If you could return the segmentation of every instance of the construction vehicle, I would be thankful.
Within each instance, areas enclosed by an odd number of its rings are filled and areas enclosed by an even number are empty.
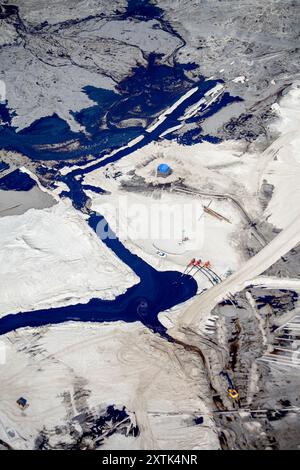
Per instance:
[[[160,250],[157,250],[156,253],[158,256],[165,258],[167,257],[167,254],[164,252]]]
[[[228,395],[233,399],[237,399],[239,398],[239,394],[237,390],[236,389],[228,388]]]
[[[234,400],[235,400],[239,398],[239,394],[236,388],[235,388],[229,375],[227,372],[221,371],[220,374],[222,376],[225,378],[228,384],[228,390],[227,388],[228,396]]]

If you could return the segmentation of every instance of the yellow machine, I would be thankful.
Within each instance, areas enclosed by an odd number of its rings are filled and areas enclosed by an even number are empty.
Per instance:
[[[229,397],[231,397],[233,399],[237,399],[239,396],[239,394],[236,389],[230,388],[228,388],[228,393]]]
[[[239,398],[239,394],[236,388],[235,389],[232,381],[228,373],[224,371],[222,371],[221,370],[220,375],[224,377],[228,384],[227,393],[228,391],[228,396],[234,400],[238,399]]]

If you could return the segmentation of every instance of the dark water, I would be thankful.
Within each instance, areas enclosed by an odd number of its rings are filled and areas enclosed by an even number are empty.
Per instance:
[[[181,278],[181,274],[174,271],[164,272],[151,272],[146,267],[144,270],[144,277],[141,283],[128,289],[126,293],[119,296],[113,301],[105,301],[97,299],[93,299],[86,304],[79,304],[72,306],[39,310],[32,312],[24,312],[5,316],[0,319],[0,334],[5,334],[11,331],[26,327],[36,327],[51,324],[57,324],[69,321],[92,322],[108,322],[119,321],[132,322],[139,321],[152,330],[166,337],[165,329],[159,322],[157,316],[158,313],[187,300],[196,294],[197,288],[195,280],[189,277],[185,277]]]
[[[4,123],[5,124],[10,124],[11,122],[11,115],[7,107],[7,103],[1,103],[0,101],[0,123],[1,123],[2,121],[2,125],[1,124],[0,125],[0,131],[1,133],[1,128]]]
[[[157,6],[147,0],[128,0],[128,3],[126,13],[126,17],[133,17],[145,19],[149,19],[160,18],[163,14],[163,10]]]
[[[161,126],[157,135],[153,135],[151,141],[162,132],[177,123],[177,119],[182,113],[188,104],[193,104],[203,93],[216,84],[216,80],[205,81],[201,76],[196,84],[192,82],[185,76],[185,71],[194,64],[168,66],[157,63],[158,56],[151,54],[147,66],[134,69],[132,75],[118,84],[117,93],[93,87],[87,87],[83,90],[96,104],[79,112],[72,113],[76,121],[85,127],[87,132],[73,132],[65,121],[56,114],[44,117],[32,123],[29,127],[18,132],[11,125],[9,117],[10,111],[2,104],[3,123],[0,127],[0,148],[17,151],[34,160],[53,160],[65,162],[70,159],[77,159],[79,164],[88,155],[99,157],[112,150],[125,145],[137,136],[145,133],[145,125],[152,123],[154,118],[173,103],[194,86],[198,85],[201,89],[169,117],[167,121]],[[129,119],[138,119],[146,124],[122,128],[122,122]],[[215,113],[220,108],[214,107]]]
[[[156,54],[149,54],[147,66],[135,68],[130,76],[120,82],[114,92],[89,86],[83,90],[96,104],[73,114],[74,119],[85,128],[87,132],[73,132],[65,121],[55,115],[44,117],[18,133],[11,125],[12,110],[1,104],[0,148],[18,151],[35,160],[56,160],[57,168],[38,167],[39,174],[47,177],[50,186],[60,179],[70,188],[60,196],[70,198],[74,206],[79,210],[84,208],[87,199],[84,189],[101,192],[101,189],[81,184],[84,174],[119,159],[153,141],[158,140],[161,133],[179,123],[179,119],[187,108],[197,102],[207,90],[216,85],[217,80],[206,80],[200,76],[196,84],[186,76],[186,71],[195,68],[195,64],[178,64],[174,61],[172,66],[159,63],[160,56]],[[85,304],[8,315],[0,319],[0,335],[25,326],[32,327],[69,321],[88,321],[97,322],[122,320],[128,322],[140,321],[153,330],[165,335],[165,328],[158,322],[157,314],[187,300],[196,294],[197,284],[193,278],[174,271],[158,272],[136,255],[130,253],[116,237],[102,241],[140,277],[140,282],[112,301],[93,299]],[[162,27],[182,40],[167,22],[163,20],[163,10],[146,0],[129,0],[124,16],[147,20],[156,18]],[[150,133],[144,130],[161,112],[170,106],[189,90],[196,86],[200,87],[197,91],[168,116],[166,120],[156,129]],[[56,170],[68,164],[68,160],[75,159],[80,168],[86,161],[87,154],[96,157],[95,162],[87,169],[79,168],[62,177]],[[123,146],[139,135],[143,135],[144,139],[132,147],[123,149],[101,161],[97,160],[112,150]],[[4,184],[12,185],[14,189],[30,187],[31,181],[20,181],[19,174],[13,174]],[[202,138],[214,140],[212,136],[201,136],[199,130],[197,135],[187,133],[180,137],[184,143],[190,145]],[[226,95],[206,111],[207,115],[215,113],[233,98]],[[90,212],[89,225],[95,230],[99,222],[103,220],[103,216]],[[123,122],[129,119],[144,123],[124,128]]]
[[[27,174],[18,169],[1,178],[1,173],[0,176],[0,189],[10,191],[8,190],[23,191],[28,191],[33,188],[36,184],[34,180]]]
[[[158,272],[148,264],[125,248],[126,247],[116,238],[102,241],[125,263],[140,277],[140,282],[112,301],[93,299],[86,304],[79,304],[71,306],[47,309],[8,315],[0,319],[0,334],[4,334],[10,331],[27,326],[33,327],[70,321],[95,322],[109,322],[121,320],[128,322],[140,321],[146,326],[166,337],[165,329],[159,322],[157,317],[158,313],[187,300],[197,293],[197,283],[191,276],[181,276],[181,273],[173,271]],[[97,224],[104,218],[94,213],[90,217],[89,224],[96,231]]]
[[[7,163],[0,161],[0,173],[9,168],[9,165]]]
[[[80,132],[73,132],[65,121],[55,114],[41,118],[33,123],[27,128],[18,132],[10,125],[9,112],[5,105],[2,105],[2,118],[5,122],[0,128],[0,147],[5,149],[18,151],[33,159],[40,160],[57,160],[80,159],[90,154],[97,157],[103,153],[127,144],[131,140],[139,135],[144,131],[143,127],[134,127],[118,128],[124,120],[131,118],[146,119],[148,123],[160,112],[182,94],[191,87],[190,82],[185,78],[183,66],[175,70],[171,67],[160,65],[156,63],[157,56],[152,56],[147,67],[139,67],[135,69],[130,77],[118,84],[118,93],[92,87],[86,87],[83,91],[97,104],[73,114],[78,123],[86,126],[87,134]],[[78,148],[70,148],[69,142],[76,142]]]
[[[57,175],[57,177],[69,187],[69,190],[61,193],[61,197],[68,197],[72,200],[73,204],[76,209],[82,209],[85,205],[87,201],[87,197],[84,192],[84,188],[81,181],[84,174],[91,172],[110,163],[116,162],[125,156],[139,149],[153,141],[159,139],[159,135],[166,130],[180,123],[179,119],[184,113],[187,108],[197,102],[204,94],[208,90],[214,87],[218,82],[214,80],[203,81],[198,84],[199,88],[196,92],[177,107],[167,118],[163,123],[150,133],[146,132],[143,133],[143,140],[130,147],[118,150],[114,155],[98,160],[97,160],[86,169],[78,168],[74,170],[70,173],[64,176]],[[175,98],[172,94],[172,101],[167,105],[169,106],[179,99],[180,95]],[[193,139],[193,135],[191,135],[185,143],[190,144]],[[203,139],[210,140],[215,143],[214,139],[204,135]],[[223,105],[219,102],[219,107],[215,106],[216,111]],[[75,178],[82,177],[79,179]]]
[[[181,273],[173,271],[163,272],[158,272],[136,255],[130,253],[118,239],[105,239],[104,243],[125,263],[140,277],[140,282],[112,301],[93,299],[86,304],[26,312],[6,316],[0,319],[0,335],[12,330],[28,326],[33,327],[70,321],[86,321],[97,322],[122,320],[128,322],[141,321],[144,325],[166,336],[165,329],[159,322],[157,317],[158,313],[187,300],[197,293],[197,285],[195,280],[189,276],[181,276]],[[169,71],[164,67],[156,66],[154,61],[149,71],[140,70],[131,78],[126,80],[122,85],[122,94],[128,94],[128,99],[131,103],[128,109],[120,107],[117,101],[111,106],[114,96],[106,96],[106,105],[110,107],[110,121],[118,122],[124,117],[133,116],[130,110],[134,104],[133,99],[140,103],[139,110],[139,115],[148,116],[157,112],[161,105],[163,110],[170,105],[189,89],[179,87],[182,93],[175,93],[172,81],[163,80],[163,85],[159,86],[159,76],[152,80],[151,75],[157,70],[167,79]],[[197,91],[183,103],[156,129],[150,133],[144,132],[144,140],[132,147],[120,150],[116,154],[101,161],[96,160],[88,169],[79,168],[59,179],[68,185],[69,191],[61,195],[69,197],[76,209],[82,209],[85,205],[87,199],[82,184],[82,176],[88,172],[117,160],[148,143],[159,138],[160,133],[178,123],[178,119],[184,112],[186,108],[199,100],[207,90],[213,87],[218,82],[201,80]],[[22,133],[12,134],[17,140],[29,135],[28,140],[32,143],[47,137],[48,140],[61,138],[66,133],[70,132],[60,119],[54,117],[41,120]],[[99,214],[91,213],[89,223],[94,230],[102,218]],[[148,102],[142,91],[142,83],[149,84],[149,93],[154,103]],[[40,172],[58,178],[53,169],[47,173],[47,169],[41,167]],[[130,94],[132,79],[138,94],[133,98]],[[98,130],[94,130],[92,142],[97,141]],[[91,116],[82,114],[81,119],[89,120]],[[115,129],[111,130],[111,139],[115,139]],[[88,113],[97,112],[95,108]],[[156,85],[153,91],[151,83]],[[160,101],[160,96],[164,96],[164,100]],[[50,152],[52,159],[54,154]],[[147,81],[150,73],[149,83]]]
[[[202,142],[206,141],[212,143],[218,143],[222,140],[216,136],[214,136],[203,134],[200,121],[199,116],[196,115],[185,122],[188,124],[195,123],[195,128],[191,129],[187,131],[182,134],[176,131],[171,133],[166,136],[166,139],[171,140],[175,138],[180,143],[186,145],[191,145]],[[229,105],[234,102],[244,101],[240,97],[232,96],[229,93],[225,92],[220,99],[215,101],[205,112],[201,113],[201,120],[204,120],[211,116],[215,114],[221,109]]]

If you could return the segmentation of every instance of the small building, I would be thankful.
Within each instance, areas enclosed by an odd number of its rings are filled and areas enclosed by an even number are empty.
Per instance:
[[[169,176],[172,172],[172,169],[167,164],[163,163],[159,165],[158,164],[157,171],[157,176],[160,177],[165,177]]]
[[[22,397],[21,397],[16,401],[18,402],[16,402],[21,409],[25,409],[29,406],[26,399]]]

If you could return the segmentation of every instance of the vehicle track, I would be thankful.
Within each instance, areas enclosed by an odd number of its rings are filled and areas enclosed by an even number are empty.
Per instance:
[[[237,208],[243,216],[246,221],[251,227],[254,234],[262,246],[266,246],[268,242],[256,227],[255,222],[251,218],[241,203],[237,199],[232,196],[228,194],[224,194],[216,193],[209,192],[199,191],[193,188],[188,188],[184,186],[173,185],[171,190],[178,192],[182,192],[193,195],[197,195],[207,197],[209,197],[220,200],[226,200],[232,202]]]

